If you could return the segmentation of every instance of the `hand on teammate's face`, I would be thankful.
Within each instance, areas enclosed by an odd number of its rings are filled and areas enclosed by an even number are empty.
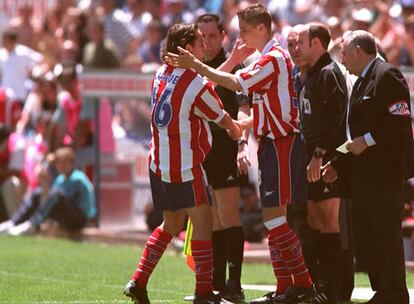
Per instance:
[[[184,68],[193,68],[195,63],[198,59],[190,52],[180,47],[178,47],[180,54],[176,54],[169,52],[167,54],[164,58],[165,61],[170,65],[175,67]]]

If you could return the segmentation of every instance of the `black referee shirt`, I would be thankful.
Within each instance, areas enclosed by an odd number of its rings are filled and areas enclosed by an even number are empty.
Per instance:
[[[241,105],[249,102],[248,96],[241,94],[236,93],[221,86],[216,86],[215,89],[218,95],[224,106],[224,108],[230,115],[233,119],[237,120],[237,116],[239,107]],[[214,68],[218,68],[227,58],[227,55],[223,48],[211,61],[204,62],[205,64]],[[212,132],[221,131],[226,131],[214,123],[210,122],[209,124]],[[241,65],[237,65],[233,70],[232,73],[234,73],[243,67]]]
[[[300,102],[301,120],[301,130],[307,146],[319,147],[329,151],[334,150],[344,136],[341,131],[346,114],[346,106],[348,101],[346,83],[345,79],[337,63],[333,61],[328,53],[324,53],[319,59],[308,71],[304,87],[304,96]]]

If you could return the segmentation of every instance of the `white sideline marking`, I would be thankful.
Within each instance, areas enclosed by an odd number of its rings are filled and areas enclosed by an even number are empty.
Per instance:
[[[352,299],[355,300],[367,300],[371,299],[374,294],[374,292],[369,288],[354,288],[352,295]],[[243,284],[242,287],[243,289],[248,290],[270,291],[274,291],[276,286],[272,285],[255,285]],[[414,289],[409,289],[410,299],[410,303],[414,303]]]

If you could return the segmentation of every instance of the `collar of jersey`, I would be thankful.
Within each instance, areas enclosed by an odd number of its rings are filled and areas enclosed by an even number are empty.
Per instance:
[[[261,53],[263,55],[269,52],[273,46],[278,44],[278,41],[277,43],[276,39],[273,38],[267,42],[263,49]]]

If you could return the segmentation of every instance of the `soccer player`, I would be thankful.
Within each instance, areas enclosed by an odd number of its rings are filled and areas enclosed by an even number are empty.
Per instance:
[[[247,48],[255,48],[261,52],[261,57],[245,69],[237,71],[235,75],[209,67],[198,60],[187,51],[180,49],[180,54],[168,54],[166,59],[172,64],[194,69],[202,75],[207,77],[218,84],[234,91],[241,91],[245,94],[253,94],[253,118],[248,120],[260,142],[258,153],[260,176],[261,180],[260,191],[262,203],[264,224],[268,230],[269,247],[274,271],[278,281],[276,290],[250,303],[299,303],[314,296],[313,283],[305,264],[299,239],[287,224],[286,217],[286,204],[293,202],[306,201],[306,163],[304,159],[305,148],[298,128],[299,114],[298,108],[293,102],[294,89],[292,75],[292,64],[289,56],[272,37],[271,30],[271,16],[267,9],[261,4],[254,4],[238,12],[240,35]],[[231,56],[220,68],[227,70],[229,66],[235,65],[238,58]]]
[[[149,157],[149,171],[152,194],[155,209],[163,211],[164,222],[149,237],[139,264],[125,290],[125,294],[133,299],[136,304],[150,304],[147,294],[147,283],[152,272],[173,236],[180,232],[186,211],[193,224],[193,234],[191,244],[195,265],[195,273],[196,279],[194,304],[228,303],[212,293],[212,244],[211,240],[212,218],[202,164],[211,147],[211,133],[207,122],[212,121],[227,130],[233,139],[239,138],[242,130],[238,122],[231,119],[228,113],[223,110],[223,106],[211,83],[190,69],[175,68],[165,63],[158,69],[153,82],[151,113],[151,124],[152,136]],[[183,47],[200,60],[204,57],[204,43],[201,33],[195,24],[176,24],[171,27],[166,37],[165,50],[169,52],[178,52],[177,47]]]

